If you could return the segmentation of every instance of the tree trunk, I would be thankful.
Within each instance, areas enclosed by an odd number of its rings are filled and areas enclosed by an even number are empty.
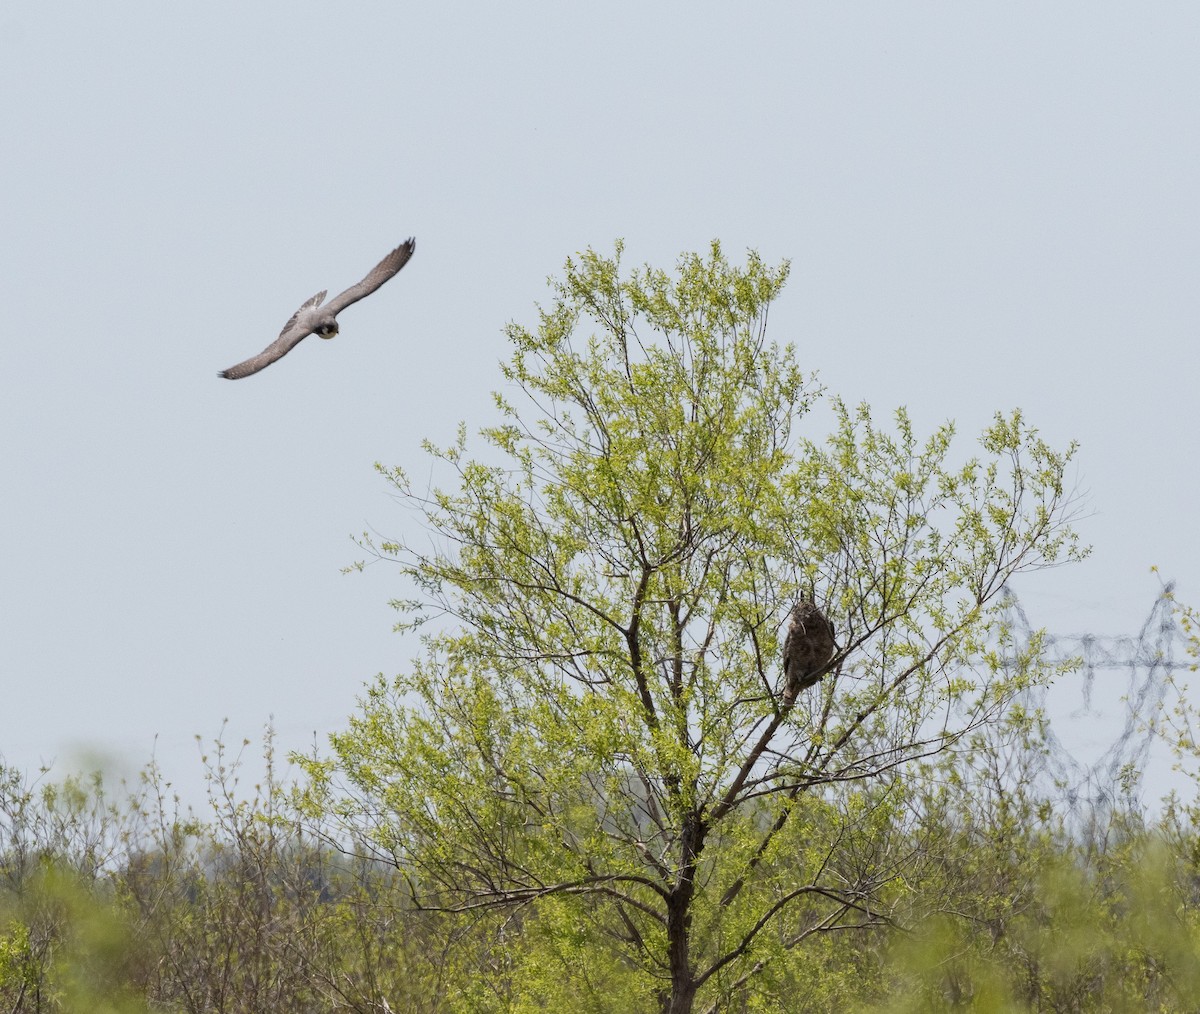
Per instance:
[[[670,990],[663,995],[663,1014],[691,1014],[696,991],[689,953],[691,915],[690,908],[693,887],[690,877],[685,884],[681,881],[668,904],[668,918],[667,922],[669,967],[671,976]]]
[[[696,990],[695,984],[689,974],[687,982],[682,983],[673,980],[670,994],[665,996],[663,1010],[665,1014],[692,1014]]]
[[[680,867],[679,878],[668,900],[667,915],[668,954],[671,983],[669,992],[664,991],[662,998],[662,1014],[692,1014],[697,986],[690,959],[691,904],[693,899],[696,867],[703,848],[707,828],[701,815],[692,813],[684,822],[680,840]]]

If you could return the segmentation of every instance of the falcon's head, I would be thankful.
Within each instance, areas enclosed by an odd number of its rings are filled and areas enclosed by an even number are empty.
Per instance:
[[[331,339],[339,333],[338,324],[334,321],[332,322],[324,323],[316,329],[315,333],[320,337],[324,339]]]

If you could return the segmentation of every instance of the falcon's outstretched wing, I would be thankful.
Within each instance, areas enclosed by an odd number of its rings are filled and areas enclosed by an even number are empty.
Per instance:
[[[401,270],[413,254],[415,247],[415,239],[411,238],[391,252],[360,282],[344,291],[329,302],[326,309],[335,316],[347,307],[372,293]]]
[[[232,367],[219,372],[218,376],[228,379],[238,379],[256,373],[285,355],[312,331],[296,327],[296,323],[303,310],[319,306],[326,296],[325,289],[302,304],[283,327],[278,338],[259,354]]]

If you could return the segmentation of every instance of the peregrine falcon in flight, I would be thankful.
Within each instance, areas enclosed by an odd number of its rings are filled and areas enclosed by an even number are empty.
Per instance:
[[[219,376],[228,379],[239,379],[257,372],[284,356],[309,334],[316,334],[325,339],[333,338],[340,331],[335,317],[344,309],[374,292],[403,268],[414,252],[415,240],[411,238],[387,255],[362,281],[347,289],[323,306],[326,290],[320,292],[301,305],[284,326],[278,338],[258,355],[220,372]]]

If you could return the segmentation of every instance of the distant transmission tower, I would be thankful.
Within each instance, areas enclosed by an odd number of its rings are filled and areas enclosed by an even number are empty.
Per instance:
[[[1175,620],[1171,598],[1172,584],[1168,584],[1157,598],[1138,636],[1101,636],[1093,634],[1047,635],[1043,656],[1050,665],[1080,662],[1082,706],[1070,714],[1072,720],[1097,714],[1092,702],[1098,671],[1126,672],[1123,700],[1124,720],[1120,733],[1098,758],[1088,763],[1073,755],[1054,732],[1053,720],[1047,715],[1046,743],[1048,750],[1045,770],[1073,817],[1088,820],[1115,807],[1123,768],[1144,769],[1155,734],[1150,727],[1166,693],[1168,676],[1191,667],[1183,635]],[[1006,619],[1017,640],[1028,643],[1032,628],[1015,594],[1006,589],[1003,605]],[[1022,704],[1046,712],[1048,687],[1029,688],[1023,695]]]

